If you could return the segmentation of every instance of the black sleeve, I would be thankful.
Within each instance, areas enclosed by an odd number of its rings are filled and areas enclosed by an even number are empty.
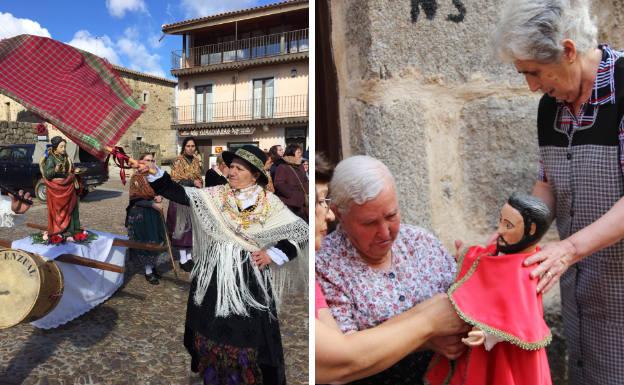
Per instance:
[[[205,177],[205,186],[207,187],[211,187],[216,186],[220,184],[219,175],[211,169],[206,172]]]
[[[185,192],[184,188],[179,184],[173,181],[170,176],[166,171],[163,176],[155,181],[154,182],[150,182],[150,186],[153,188],[157,195],[160,195],[168,200],[187,206],[191,205],[189,199]]]
[[[286,240],[280,240],[274,247],[278,248],[280,250],[286,255],[289,260],[292,260],[297,257],[297,248],[290,241]]]

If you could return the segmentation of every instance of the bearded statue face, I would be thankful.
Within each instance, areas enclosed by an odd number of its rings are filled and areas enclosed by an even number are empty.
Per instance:
[[[524,220],[520,212],[507,203],[501,208],[501,210],[497,232],[498,236],[497,241],[497,250],[502,253],[509,254],[517,253],[530,246],[523,242],[525,238],[525,229]],[[536,231],[533,228],[533,233]]]

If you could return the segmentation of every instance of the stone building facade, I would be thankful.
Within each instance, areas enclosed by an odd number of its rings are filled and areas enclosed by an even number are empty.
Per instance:
[[[170,159],[175,158],[177,150],[176,143],[176,133],[170,128],[171,114],[171,108],[175,101],[175,90],[177,82],[170,80],[142,73],[118,66],[113,66],[132,90],[134,98],[146,105],[145,111],[133,124],[119,141],[119,145],[129,150],[133,147],[132,142],[137,141],[154,146],[159,146],[160,152],[159,159]],[[135,144],[134,148],[142,148]]]
[[[6,121],[0,120],[0,144],[28,144],[35,143],[37,139],[37,133],[36,128],[37,124],[26,122]]]

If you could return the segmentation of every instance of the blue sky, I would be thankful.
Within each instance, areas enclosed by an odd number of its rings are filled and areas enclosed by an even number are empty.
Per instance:
[[[104,57],[113,63],[139,71],[163,77],[173,78],[170,74],[170,51],[181,49],[181,36],[167,35],[160,41],[162,25],[197,17],[205,16],[232,10],[241,9],[277,2],[277,0],[183,0],[177,1],[155,0],[0,0],[0,39],[26,33],[50,37]]]

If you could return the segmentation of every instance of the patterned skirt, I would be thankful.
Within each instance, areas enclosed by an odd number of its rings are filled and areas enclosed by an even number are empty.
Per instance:
[[[151,208],[136,206],[132,206],[128,211],[127,217],[128,231],[128,235],[129,239],[140,242],[160,244],[166,242],[165,238],[164,227],[161,216],[157,211]],[[138,264],[143,265],[150,264],[156,266],[156,257],[161,253],[151,251],[136,249],[132,249],[132,256]]]
[[[198,359],[198,371],[202,378],[205,385],[239,385],[262,384],[263,380],[257,357],[257,350],[250,348],[235,347],[231,345],[219,344],[206,338],[200,334],[196,333],[195,336],[194,346]]]
[[[201,305],[195,304],[193,298],[197,285],[197,280],[193,278],[188,299],[184,339],[184,344],[192,358],[191,369],[201,375],[206,385],[234,385],[243,384],[286,385],[284,359],[279,324],[274,302],[268,310],[249,309],[249,316],[230,315],[226,317],[217,317],[215,313],[217,294],[216,279],[212,279]],[[249,283],[250,290],[256,297],[260,298],[259,288],[252,279]]]

